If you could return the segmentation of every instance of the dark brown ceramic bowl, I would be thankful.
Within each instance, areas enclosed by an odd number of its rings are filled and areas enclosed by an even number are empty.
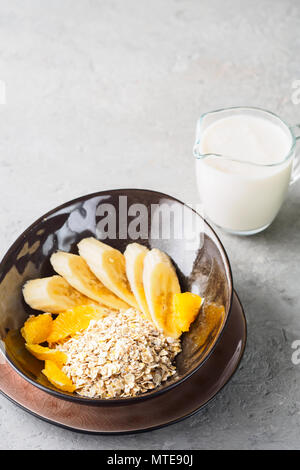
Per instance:
[[[10,334],[10,341],[2,349],[12,367],[23,377],[37,387],[60,398],[93,405],[114,404],[126,404],[156,396],[182,383],[198,370],[213,351],[224,329],[230,313],[233,291],[231,269],[225,250],[212,228],[193,210],[171,196],[148,190],[124,189],[99,192],[84,196],[64,204],[46,214],[29,227],[16,241],[8,251],[0,265],[0,336],[3,340],[9,330],[17,330]],[[42,373],[43,363],[32,357],[25,349],[23,339],[18,331],[29,315],[39,313],[30,309],[24,302],[22,295],[22,287],[27,280],[54,274],[49,260],[52,253],[59,250],[77,253],[77,243],[85,237],[92,236],[103,239],[103,231],[107,231],[108,226],[103,222],[108,213],[116,215],[116,231],[112,230],[110,238],[102,240],[123,252],[128,243],[135,241],[143,244],[150,248],[158,248],[166,252],[172,259],[176,268],[182,290],[200,294],[205,300],[197,318],[188,332],[182,336],[182,351],[176,358],[177,373],[160,387],[133,398],[112,399],[108,400],[87,398],[58,390],[50,384]],[[224,307],[224,312],[208,322],[208,306],[211,302]],[[198,222],[196,232],[193,228],[194,221]],[[124,218],[124,209],[129,215]],[[141,232],[137,238],[137,232]]]

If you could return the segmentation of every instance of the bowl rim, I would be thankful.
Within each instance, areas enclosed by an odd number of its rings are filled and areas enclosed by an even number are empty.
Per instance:
[[[158,196],[165,197],[181,204],[189,208],[201,218],[206,226],[211,230],[219,244],[220,250],[227,273],[229,292],[229,305],[225,320],[216,340],[208,353],[198,365],[188,373],[178,380],[158,390],[153,390],[137,396],[112,399],[107,399],[84,397],[50,388],[38,382],[22,372],[17,365],[13,363],[6,350],[0,342],[0,350],[4,355],[12,368],[24,379],[43,391],[52,395],[58,398],[83,404],[99,406],[102,405],[110,406],[117,405],[124,405],[145,400],[154,398],[173,389],[187,380],[202,367],[214,351],[221,338],[228,321],[231,312],[233,297],[233,282],[232,271],[228,255],[223,244],[215,231],[204,217],[191,207],[184,202],[168,194],[149,189],[139,188],[120,188],[116,189],[98,191],[83,195],[68,201],[52,209],[37,219],[23,231],[11,245],[3,257],[0,263],[0,269],[4,266],[13,252],[23,239],[41,222],[45,220],[56,212],[79,202],[108,194],[123,192],[145,192],[154,194]]]

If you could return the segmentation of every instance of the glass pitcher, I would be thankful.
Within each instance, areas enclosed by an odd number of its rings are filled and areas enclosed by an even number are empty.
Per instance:
[[[196,135],[196,140],[193,151],[196,161],[196,171],[198,187],[203,211],[205,216],[213,223],[229,232],[242,235],[248,235],[260,232],[270,225],[278,213],[284,200],[289,186],[300,178],[300,163],[299,154],[296,158],[296,144],[300,137],[296,132],[300,133],[300,125],[289,127],[284,121],[274,114],[263,109],[248,107],[234,107],[206,113],[201,116],[197,124]],[[274,124],[285,133],[289,143],[289,150],[279,162],[269,164],[255,163],[245,160],[241,160],[220,154],[201,153],[201,144],[204,131],[211,125],[223,118],[239,115],[262,118]]]

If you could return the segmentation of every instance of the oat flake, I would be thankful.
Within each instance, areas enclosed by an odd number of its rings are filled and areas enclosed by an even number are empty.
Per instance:
[[[127,311],[109,312],[107,316],[97,321],[91,321],[89,327],[64,343],[56,345],[56,349],[65,352],[68,358],[63,370],[76,386],[78,394],[93,398],[107,398],[130,397],[138,395],[157,387],[176,372],[176,368],[173,363],[175,356],[181,351],[180,340],[166,337],[134,309],[130,307]]]

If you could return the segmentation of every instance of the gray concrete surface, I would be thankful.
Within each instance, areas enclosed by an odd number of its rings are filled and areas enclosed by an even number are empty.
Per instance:
[[[32,221],[56,205],[77,196],[102,189],[126,187],[150,188],[169,193],[189,203],[197,200],[193,160],[191,154],[196,119],[202,112],[225,106],[244,104],[264,107],[278,113],[292,124],[300,121],[300,105],[292,104],[292,82],[300,77],[300,4],[298,0],[225,0],[151,0],[53,0],[49,2],[37,0],[0,0],[0,79],[6,82],[6,105],[0,105],[0,253],[1,257],[13,241]],[[36,419],[0,397],[0,448],[23,449],[160,449],[228,449],[300,449],[300,366],[293,365],[291,343],[300,337],[300,309],[299,290],[300,266],[300,183],[292,188],[278,218],[265,233],[245,239],[219,233],[231,259],[236,288],[245,307],[249,330],[248,346],[241,368],[231,382],[203,412],[181,423],[150,433],[119,437],[87,436],[60,429]]]

